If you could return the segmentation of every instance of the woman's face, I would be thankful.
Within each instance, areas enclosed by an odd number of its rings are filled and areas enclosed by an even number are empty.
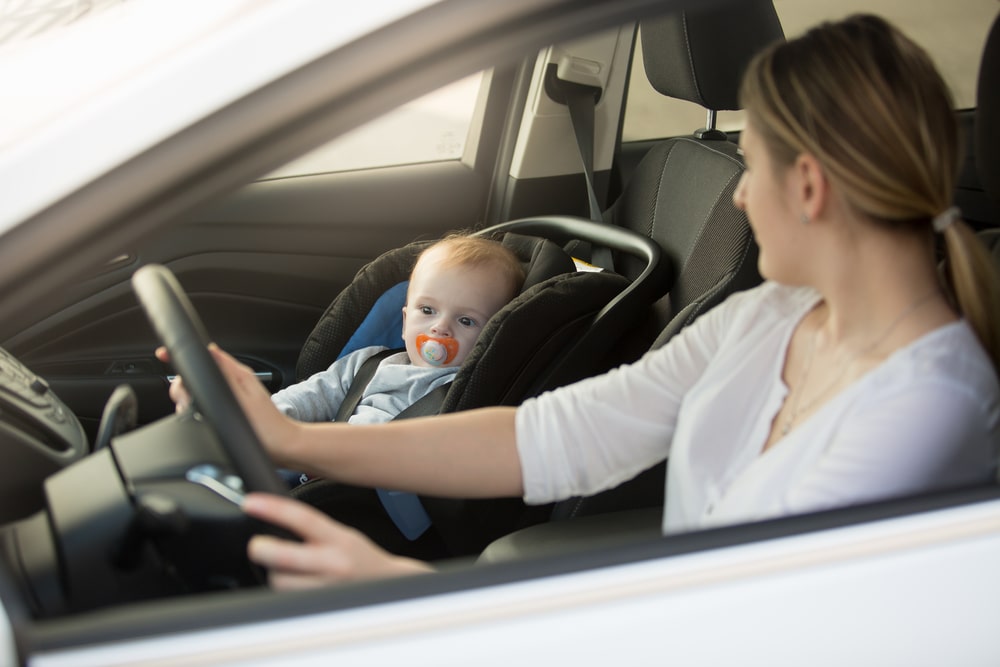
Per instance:
[[[741,134],[740,147],[746,166],[733,196],[734,205],[746,213],[759,248],[758,268],[762,277],[789,284],[798,284],[797,266],[801,265],[802,236],[806,227],[802,220],[802,212],[796,212],[792,178],[792,167],[777,166],[753,125],[748,124]]]

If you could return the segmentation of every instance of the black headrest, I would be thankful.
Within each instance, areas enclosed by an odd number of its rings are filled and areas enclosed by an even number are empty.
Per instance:
[[[735,110],[739,108],[738,93],[741,77],[753,55],[769,43],[784,39],[784,34],[771,0],[745,0],[707,9],[690,9],[643,22],[640,27],[643,55],[647,77],[654,89],[664,95],[697,103],[709,110]]]
[[[506,246],[512,250],[521,260],[525,270],[525,279],[522,287],[523,291],[556,275],[575,271],[576,267],[572,259],[566,251],[556,244],[544,238],[529,236],[509,232],[504,234],[500,240]]]
[[[981,62],[977,86],[977,108],[975,118],[975,158],[982,187],[994,201],[1000,203],[1000,15],[998,15],[993,24],[987,39]]]

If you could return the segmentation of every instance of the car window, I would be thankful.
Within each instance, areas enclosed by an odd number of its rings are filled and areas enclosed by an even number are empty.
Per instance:
[[[472,122],[481,87],[486,78],[482,72],[437,90],[373,120],[269,174],[266,178],[275,178],[461,159],[466,156]]]
[[[881,15],[899,26],[930,53],[951,88],[958,109],[975,107],[975,89],[979,62],[988,29],[997,11],[997,0],[950,0],[946,3],[932,0],[773,0],[786,36],[791,37],[824,20],[834,20],[858,12],[873,12]],[[666,98],[653,90],[643,74],[641,50],[637,42],[623,122],[622,141],[627,142],[688,134],[706,124],[706,111],[697,104]],[[737,130],[742,127],[743,119],[741,112],[720,112],[717,125],[724,130]]]

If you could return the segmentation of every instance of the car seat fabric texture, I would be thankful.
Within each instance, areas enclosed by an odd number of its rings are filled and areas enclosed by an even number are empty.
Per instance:
[[[757,251],[745,214],[733,206],[732,197],[743,170],[735,143],[725,140],[711,141],[677,138],[655,145],[644,157],[623,193],[606,215],[608,221],[649,236],[658,242],[675,269],[675,279],[669,293],[658,305],[656,327],[661,343],[692,321],[697,315],[720,302],[732,292],[758,284],[760,280],[756,265]],[[690,174],[696,174],[705,187],[691,187]]]

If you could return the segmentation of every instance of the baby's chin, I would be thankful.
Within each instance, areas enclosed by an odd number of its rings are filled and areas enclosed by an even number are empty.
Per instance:
[[[445,364],[434,364],[429,362],[418,354],[411,354],[409,356],[411,365],[426,368],[456,368],[461,366],[464,362],[467,355],[464,354],[452,360]]]

